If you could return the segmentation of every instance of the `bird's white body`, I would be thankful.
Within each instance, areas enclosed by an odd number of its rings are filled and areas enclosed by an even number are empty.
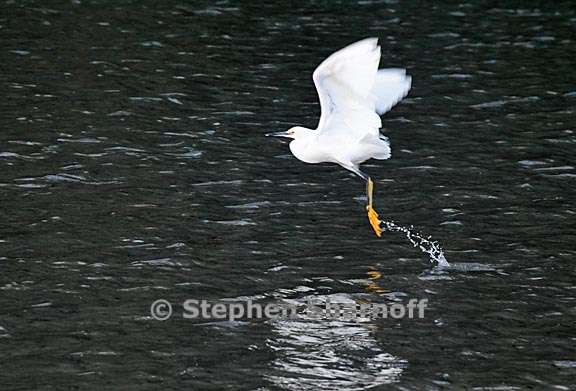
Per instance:
[[[401,100],[408,92],[411,86],[411,79],[403,69],[378,69],[381,53],[376,38],[368,38],[348,46],[330,56],[320,64],[314,72],[313,79],[318,92],[321,108],[321,117],[316,130],[296,126],[282,135],[295,139],[290,144],[291,151],[299,160],[309,163],[331,162],[336,163],[364,177],[359,170],[359,164],[369,159],[389,159],[390,149],[387,138],[381,135],[379,130],[382,126],[380,116]]]

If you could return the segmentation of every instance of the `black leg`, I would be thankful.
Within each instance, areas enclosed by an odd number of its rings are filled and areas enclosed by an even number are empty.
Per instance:
[[[358,167],[359,166],[348,165],[344,165],[342,166],[351,171],[360,177],[364,180],[367,181],[369,180],[369,176],[362,172]]]
[[[368,182],[370,178],[369,177],[369,176],[362,172],[363,171],[358,170],[358,174],[361,178],[367,182]]]

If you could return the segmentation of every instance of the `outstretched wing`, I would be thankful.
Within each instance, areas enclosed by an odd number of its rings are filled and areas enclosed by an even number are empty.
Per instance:
[[[361,139],[368,134],[378,136],[381,123],[379,115],[388,110],[405,96],[410,88],[410,77],[405,75],[405,70],[391,69],[378,70],[381,53],[376,38],[368,38],[348,46],[333,54],[323,61],[314,72],[313,79],[318,92],[321,106],[321,116],[317,129],[325,134],[329,131],[334,137],[338,134],[347,133],[347,138]]]
[[[406,71],[402,69],[387,68],[378,70],[372,92],[373,93],[376,112],[381,115],[388,111],[408,94],[411,87],[411,77],[406,75]]]

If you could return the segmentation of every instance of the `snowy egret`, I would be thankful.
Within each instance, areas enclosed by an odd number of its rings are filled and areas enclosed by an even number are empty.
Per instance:
[[[275,136],[292,138],[289,148],[295,157],[306,163],[316,163],[327,162],[336,163],[356,174],[366,181],[366,189],[368,202],[367,209],[369,221],[377,236],[381,235],[380,219],[373,207],[373,180],[359,169],[359,165],[370,158],[382,160],[390,158],[389,140],[378,131],[383,126],[379,115],[388,111],[406,96],[411,87],[411,79],[404,69],[378,69],[381,53],[377,38],[368,38],[352,44],[334,53],[322,62],[313,73],[313,80],[318,93],[321,109],[320,119],[316,129],[310,129],[299,126],[293,127],[287,131],[269,134]]]

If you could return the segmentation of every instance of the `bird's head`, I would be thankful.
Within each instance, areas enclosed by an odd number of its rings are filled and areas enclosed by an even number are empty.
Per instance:
[[[303,128],[305,127],[295,126],[297,127],[293,127],[286,131],[266,134],[266,136],[285,137],[293,139],[296,139],[303,138],[311,133],[312,131],[311,129]]]

